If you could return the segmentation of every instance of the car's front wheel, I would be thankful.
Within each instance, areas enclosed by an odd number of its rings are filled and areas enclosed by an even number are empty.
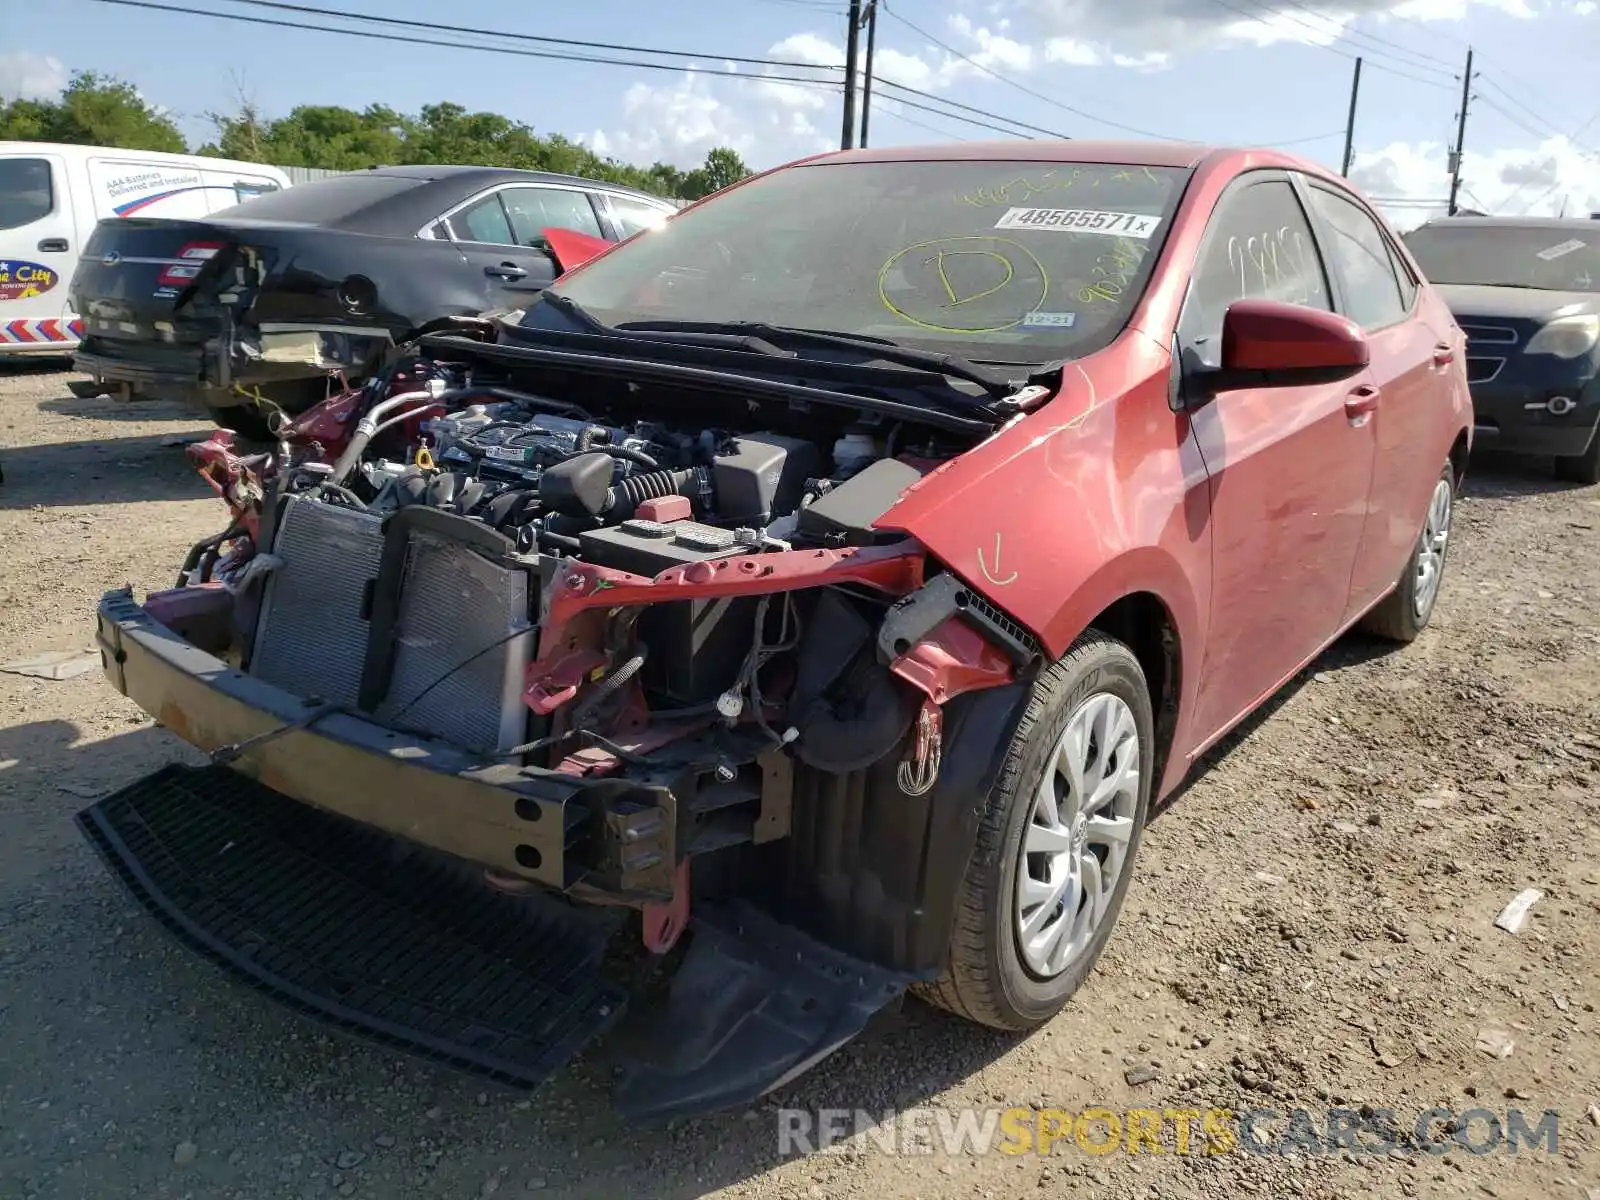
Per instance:
[[[1016,727],[999,777],[986,802],[973,854],[960,888],[946,971],[938,981],[918,991],[928,1001],[984,1025],[1013,1031],[1034,1028],[1058,1012],[1087,976],[1107,942],[1124,898],[1148,809],[1155,753],[1151,703],[1145,676],[1127,645],[1091,630],[1040,675],[1029,706]]]
[[[1600,428],[1592,434],[1587,451],[1583,454],[1556,458],[1554,466],[1555,477],[1561,481],[1587,485],[1600,484]]]

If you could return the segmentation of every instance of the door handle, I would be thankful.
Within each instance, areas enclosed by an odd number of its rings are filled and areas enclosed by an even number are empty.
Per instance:
[[[509,262],[489,266],[484,269],[486,275],[509,281],[519,280],[525,277],[528,273],[526,269]]]
[[[1347,397],[1344,405],[1347,416],[1353,424],[1362,424],[1377,409],[1381,394],[1380,388],[1370,385],[1361,385],[1351,391]]]
[[[1440,343],[1433,349],[1432,360],[1435,366],[1445,367],[1453,363],[1455,359],[1454,348],[1447,343]]]
[[[69,248],[66,238],[47,238],[40,240],[37,244],[37,251],[48,253],[62,253],[67,252]]]

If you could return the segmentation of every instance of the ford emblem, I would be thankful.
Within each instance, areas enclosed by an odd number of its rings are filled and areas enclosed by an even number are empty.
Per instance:
[[[119,264],[122,257],[120,252],[114,250],[105,254],[102,258],[102,265],[108,267],[112,267]]]

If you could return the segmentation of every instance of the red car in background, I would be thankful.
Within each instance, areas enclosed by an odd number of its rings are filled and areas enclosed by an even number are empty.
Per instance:
[[[877,149],[814,158],[744,181],[570,271],[520,313],[407,345],[369,384],[305,415],[290,453],[234,459],[224,432],[198,454],[234,510],[228,529],[192,552],[180,587],[137,602],[127,590],[103,598],[98,628],[110,680],[219,765],[165,769],[82,813],[83,830],[142,899],[185,937],[267,990],[381,1038],[502,1079],[536,1083],[617,1017],[625,992],[607,981],[600,950],[623,927],[662,954],[688,929],[692,941],[620,1096],[629,1112],[658,1116],[742,1103],[807,1069],[905,989],[986,1026],[1025,1031],[1059,1011],[1095,963],[1118,917],[1150,805],[1173,793],[1200,754],[1355,623],[1402,643],[1419,636],[1435,608],[1472,427],[1462,334],[1393,231],[1342,178],[1279,152],[1076,141]]]

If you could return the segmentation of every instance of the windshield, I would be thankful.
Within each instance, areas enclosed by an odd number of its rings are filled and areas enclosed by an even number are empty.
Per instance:
[[[1423,226],[1405,237],[1405,242],[1429,279],[1436,284],[1499,285],[1543,290],[1600,292],[1600,222],[1591,233],[1586,227],[1467,227]]]
[[[737,187],[618,248],[553,288],[610,326],[632,322],[759,322],[873,337],[983,361],[1038,362],[1090,353],[1119,334],[1142,291],[1190,171],[1084,163],[946,161],[827,163],[785,169]],[[535,304],[524,318],[529,325],[550,321]]]

